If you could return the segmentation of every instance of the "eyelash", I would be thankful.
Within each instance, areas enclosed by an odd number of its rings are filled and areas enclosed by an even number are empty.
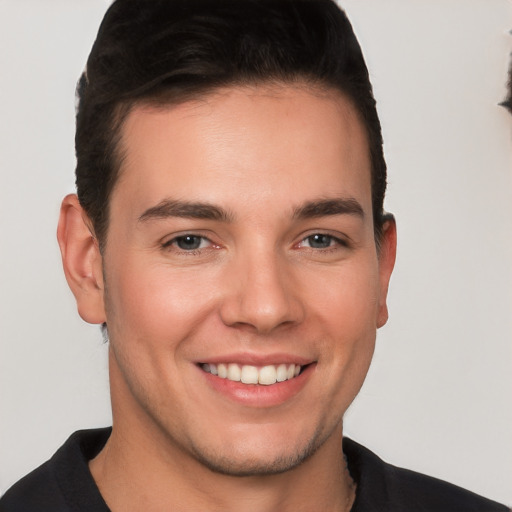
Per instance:
[[[213,244],[209,238],[200,235],[187,233],[182,235],[177,236],[170,240],[163,243],[161,248],[166,249],[173,248],[180,253],[190,255],[195,255],[199,254],[206,249],[215,248],[219,248]],[[315,252],[323,252],[325,253],[335,251],[342,247],[349,248],[347,241],[329,234],[321,232],[316,232],[305,237],[296,245],[300,248],[304,247]],[[199,247],[189,249],[181,247],[179,247],[179,243],[184,241],[187,239],[194,239],[195,241],[199,241]],[[324,239],[328,239],[329,245],[326,247],[311,247],[314,237],[320,237]],[[208,242],[210,245],[206,247],[200,247],[204,242]],[[304,245],[307,241],[310,245],[306,246]]]
[[[174,246],[175,250],[181,253],[193,255],[198,254],[203,250],[208,248],[215,247],[214,245],[207,237],[195,234],[187,233],[182,235],[177,236],[170,240],[162,244],[162,249],[168,249]],[[187,239],[194,239],[199,240],[200,246],[196,248],[192,249],[186,249],[177,245],[182,241]],[[200,247],[205,241],[212,245],[208,247]]]
[[[304,243],[307,241],[311,244],[312,239],[316,237],[320,237],[328,239],[330,245],[327,247],[315,247],[307,246],[305,247],[311,250],[321,252],[330,252],[338,250],[341,247],[348,248],[349,246],[348,242],[345,240],[330,234],[321,232],[316,232],[318,233],[313,233],[307,236],[300,241],[298,245],[304,247]]]

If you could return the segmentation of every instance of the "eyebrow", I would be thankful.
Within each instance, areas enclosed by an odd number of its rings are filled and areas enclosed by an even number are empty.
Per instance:
[[[336,198],[334,199],[326,199],[307,202],[299,207],[295,208],[293,215],[294,219],[306,219],[345,214],[356,216],[364,219],[364,211],[360,203],[355,198]]]
[[[146,210],[139,217],[139,222],[143,222],[151,220],[162,219],[173,217],[212,220],[224,222],[232,222],[232,215],[225,210],[217,206],[212,205],[208,203],[181,201],[169,199],[165,199],[157,205]]]
[[[219,221],[222,222],[232,222],[233,217],[229,212],[222,208],[205,202],[191,202],[168,199],[164,199],[158,204],[146,210],[143,214],[139,216],[139,222],[176,217]],[[358,201],[353,198],[335,198],[309,201],[300,206],[296,207],[293,211],[293,218],[300,220],[345,214],[352,215],[364,218],[364,210]]]

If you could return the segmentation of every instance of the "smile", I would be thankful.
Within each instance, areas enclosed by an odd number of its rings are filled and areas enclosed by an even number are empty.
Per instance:
[[[205,363],[200,366],[204,371],[220,378],[236,382],[241,382],[245,384],[258,384],[267,386],[293,379],[299,375],[303,366],[296,364],[290,364],[268,365],[260,367],[249,365],[239,365],[235,363],[231,363],[211,364]]]

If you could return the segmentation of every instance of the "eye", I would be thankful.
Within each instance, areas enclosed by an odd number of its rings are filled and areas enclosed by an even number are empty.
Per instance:
[[[209,247],[211,243],[208,239],[202,236],[190,234],[180,236],[176,237],[162,245],[164,248],[173,247],[183,251],[194,251],[205,248]]]
[[[327,249],[332,247],[336,245],[344,245],[342,241],[330,235],[319,233],[318,234],[314,234],[307,237],[300,243],[300,247],[309,247],[315,249]]]

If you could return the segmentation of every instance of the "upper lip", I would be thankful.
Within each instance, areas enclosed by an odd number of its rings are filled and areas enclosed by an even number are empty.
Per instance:
[[[197,362],[198,364],[203,363],[219,365],[220,364],[232,363],[242,365],[261,366],[285,364],[294,364],[304,366],[313,362],[313,359],[287,353],[261,354],[236,353],[219,356],[208,357]]]

